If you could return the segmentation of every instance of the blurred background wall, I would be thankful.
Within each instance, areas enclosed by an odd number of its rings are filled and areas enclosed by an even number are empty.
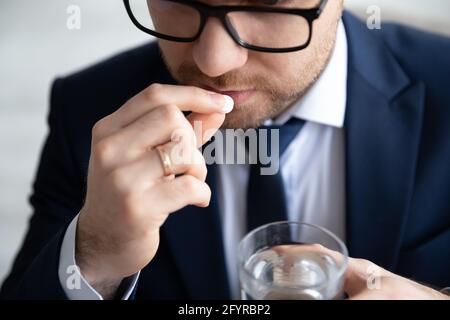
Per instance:
[[[46,124],[49,88],[53,79],[59,75],[68,74],[124,49],[132,47],[149,40],[149,37],[135,28],[128,19],[121,0],[0,0],[0,283],[8,271],[26,230],[27,224],[31,211],[27,201],[31,188],[40,150],[47,131]],[[366,11],[368,6],[377,5],[381,8],[382,22],[394,20],[450,35],[450,0],[345,0],[347,8],[363,18],[367,17]],[[69,30],[66,25],[68,16],[66,10],[71,5],[77,5],[81,10],[81,30]]]

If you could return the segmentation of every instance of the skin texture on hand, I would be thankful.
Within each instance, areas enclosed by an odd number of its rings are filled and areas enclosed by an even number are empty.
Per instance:
[[[222,124],[226,113],[232,110],[232,101],[225,97],[196,87],[162,85],[154,84],[131,99],[116,112],[100,120],[93,128],[91,157],[89,163],[87,197],[79,216],[76,237],[76,260],[81,272],[88,282],[106,299],[112,298],[123,279],[141,270],[153,259],[159,245],[159,229],[170,214],[188,205],[204,207],[209,205],[211,190],[205,182],[207,171],[204,159],[197,147],[202,145]],[[160,154],[155,148],[163,145],[172,162],[170,175],[166,177]],[[187,152],[191,157],[175,159],[173,150]],[[194,132],[193,125],[196,121],[202,124],[202,132]],[[183,111],[192,111],[188,119],[184,116]],[[178,138],[173,142],[174,132],[178,132]]]
[[[344,286],[344,291],[349,295],[349,299],[354,300],[446,300],[450,300],[449,296],[443,294],[436,290],[390,272],[367,260],[350,258],[347,272],[345,277]]]
[[[400,276],[386,270],[368,260],[349,257],[347,261],[348,265],[344,277],[344,291],[348,296],[350,300],[450,300],[450,296],[444,294],[425,285],[420,284],[409,279]],[[295,261],[295,255],[304,252],[318,252],[326,255],[330,257],[340,266],[344,263],[345,258],[341,253],[329,249],[319,244],[313,244],[311,245],[287,245],[277,246],[272,249],[290,259]]]
[[[343,0],[329,1],[321,17],[315,22],[311,45],[304,50],[287,54],[271,54],[249,51],[237,45],[230,37],[217,19],[209,19],[200,38],[195,43],[177,43],[159,40],[159,44],[166,63],[174,78],[182,84],[196,87],[153,85],[130,100],[116,112],[99,121],[94,127],[90,162],[88,172],[88,189],[85,204],[79,216],[76,240],[76,261],[87,280],[106,299],[113,297],[122,279],[135,273],[147,265],[155,255],[159,244],[159,229],[169,214],[187,205],[205,206],[209,204],[211,191],[205,183],[206,166],[194,149],[210,137],[196,136],[192,128],[194,122],[201,121],[204,131],[221,127],[234,128],[256,127],[266,119],[276,117],[307,91],[325,68],[334,46],[337,27],[342,13]],[[437,291],[391,273],[368,261],[350,258],[345,280],[345,290],[351,299],[444,299],[448,297]],[[174,166],[174,173],[183,175],[178,177],[163,177],[164,169],[154,147],[169,142],[173,133],[176,129],[183,129],[188,141],[194,139],[196,143],[187,143],[182,146],[192,151],[201,163],[196,165],[183,163]],[[205,85],[219,91],[255,91],[254,95],[244,103],[238,105],[232,111],[225,107],[225,99],[199,88]],[[379,288],[368,288],[368,270],[379,268]],[[183,115],[183,111],[193,111],[187,120]]]
[[[208,206],[212,190],[205,184],[206,168],[203,157],[194,149],[210,138],[203,135],[207,130],[210,135],[225,123],[225,127],[245,128],[258,125],[263,119],[277,115],[303,94],[315,80],[325,67],[333,49],[337,27],[342,11],[342,0],[330,1],[320,19],[315,22],[311,46],[304,50],[290,54],[274,55],[251,52],[239,46],[231,39],[217,19],[209,19],[199,40],[184,44],[165,41],[158,41],[167,65],[175,79],[185,86],[153,85],[131,99],[117,111],[101,120],[94,126],[90,159],[86,200],[79,217],[76,240],[76,261],[87,280],[106,298],[111,298],[121,280],[144,268],[155,255],[159,244],[159,229],[170,213],[178,210],[187,205]],[[180,163],[173,166],[173,173],[181,176],[164,177],[164,168],[155,147],[164,144],[166,153],[177,145],[192,152],[197,164]],[[226,104],[226,98],[198,88],[208,86],[217,91],[254,89],[255,94],[245,103],[232,110]],[[168,144],[175,130],[182,130],[184,137],[180,143]],[[191,126],[197,121],[201,122],[203,128],[202,137],[197,137]],[[183,115],[183,111],[193,112],[187,120]]]

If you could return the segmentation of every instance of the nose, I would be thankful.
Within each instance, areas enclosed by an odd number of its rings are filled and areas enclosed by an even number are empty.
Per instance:
[[[206,75],[210,77],[217,77],[230,71],[241,67],[246,64],[248,57],[248,50],[240,46],[233,40],[218,18],[210,18],[206,24],[200,37],[193,46],[193,58],[199,69]]]

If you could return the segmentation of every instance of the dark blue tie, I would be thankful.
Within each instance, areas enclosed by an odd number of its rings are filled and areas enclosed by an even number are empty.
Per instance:
[[[247,191],[247,231],[250,231],[262,225],[277,221],[287,220],[287,209],[283,182],[280,168],[275,175],[261,175],[261,169],[262,165],[259,161],[255,164],[251,164],[249,180]],[[270,145],[270,130],[279,129],[279,158],[296,136],[304,125],[305,121],[293,118],[284,125],[280,126],[261,127],[258,129],[267,129],[267,141]],[[268,145],[269,151],[272,147]],[[260,136],[258,131],[258,137]]]

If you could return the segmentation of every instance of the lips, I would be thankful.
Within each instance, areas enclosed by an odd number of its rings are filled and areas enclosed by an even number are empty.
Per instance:
[[[245,102],[246,101],[252,96],[255,94],[256,90],[251,89],[249,90],[219,90],[212,87],[206,85],[202,85],[201,87],[206,90],[215,92],[221,94],[230,96],[236,104],[240,104]]]

